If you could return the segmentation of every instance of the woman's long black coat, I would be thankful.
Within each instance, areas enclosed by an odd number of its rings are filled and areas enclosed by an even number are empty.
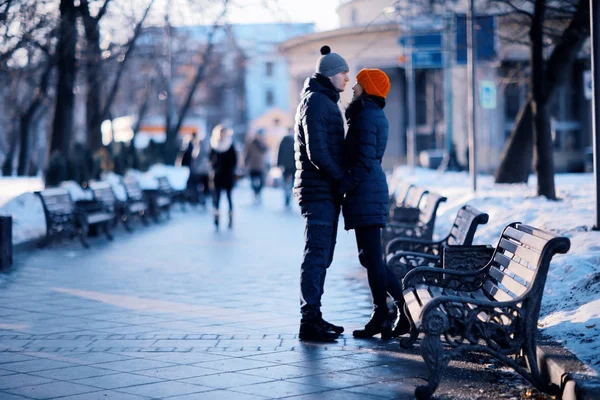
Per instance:
[[[373,96],[364,96],[353,102],[346,111],[346,116],[348,124],[348,132],[345,139],[344,146],[346,176],[340,185],[340,192],[345,195],[342,205],[342,209],[346,230],[362,227],[375,226],[384,227],[387,221],[388,209],[388,187],[385,174],[382,168],[381,164],[388,140],[388,122],[383,110],[386,101],[382,98]]]

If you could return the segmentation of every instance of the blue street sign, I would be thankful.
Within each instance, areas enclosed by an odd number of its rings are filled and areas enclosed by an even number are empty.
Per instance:
[[[432,68],[443,68],[443,57],[441,51],[434,51],[428,52],[422,51],[418,51],[413,53],[413,68],[421,69]]]
[[[427,50],[425,49],[434,50],[441,50],[443,45],[443,40],[441,32],[426,33],[420,33],[416,32],[410,36],[404,36],[399,39],[399,43],[405,48],[409,43],[408,42],[412,36],[413,41],[412,45],[413,51],[418,50]]]

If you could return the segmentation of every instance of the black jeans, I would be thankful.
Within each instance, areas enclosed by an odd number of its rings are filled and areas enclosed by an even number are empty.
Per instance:
[[[323,294],[326,272],[332,261],[336,242],[340,206],[330,201],[321,201],[301,204],[301,209],[305,222],[305,243],[303,259],[301,267],[300,283],[301,289],[300,301],[302,317],[305,321],[320,317],[321,298]]]
[[[251,170],[249,173],[250,180],[251,186],[256,196],[257,196],[261,193],[264,183],[264,174],[262,171],[258,170]]]
[[[225,190],[226,192],[229,208],[229,213],[233,213],[232,190],[232,186],[225,187],[215,184],[213,195],[213,212],[218,214],[219,210],[220,199],[222,190]]]
[[[286,169],[283,173],[282,178],[283,178],[282,185],[284,191],[285,201],[285,206],[289,208],[290,204],[293,190],[294,180],[294,175],[295,171]]]
[[[355,229],[356,241],[361,265],[367,269],[368,281],[372,296],[375,310],[387,312],[387,269],[382,257],[381,232],[381,228],[375,226],[371,227],[361,227]]]

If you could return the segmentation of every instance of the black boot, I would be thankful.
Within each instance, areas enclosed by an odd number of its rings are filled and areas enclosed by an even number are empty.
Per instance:
[[[344,327],[335,325],[321,318],[321,320],[325,327],[334,332],[338,334],[340,334],[344,332]]]
[[[392,330],[391,326],[391,322],[388,318],[388,312],[387,308],[383,309],[378,308],[372,313],[371,318],[367,323],[363,329],[353,331],[353,336],[357,338],[370,338],[377,334],[381,334],[381,339],[390,339]]]
[[[404,303],[396,303],[397,309],[397,315],[392,331],[392,337],[398,337],[404,335],[410,332],[410,322],[404,310]]]
[[[299,339],[305,341],[332,342],[339,338],[339,334],[328,328],[320,318],[314,318],[316,319],[306,320],[304,319],[301,321],[299,333]]]
[[[214,214],[214,222],[215,230],[218,231],[219,229],[219,214],[220,213],[216,212]]]
[[[229,214],[228,228],[231,229],[233,228],[233,211],[230,211]]]

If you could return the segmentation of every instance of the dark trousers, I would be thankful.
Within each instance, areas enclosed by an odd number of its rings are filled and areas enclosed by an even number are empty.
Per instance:
[[[209,178],[208,174],[190,174],[186,185],[189,193],[191,202],[196,203],[200,203],[204,204],[206,198],[210,196]],[[202,185],[202,191],[203,197],[200,196],[200,185]]]
[[[367,269],[368,280],[372,295],[374,307],[377,308],[382,307],[387,309],[386,299],[388,294],[392,297],[397,306],[403,309],[404,303],[403,293],[401,283],[392,270],[385,263],[383,256],[381,240],[381,228],[377,227],[366,227],[355,229],[356,240],[359,253],[359,260],[362,266]]]
[[[387,312],[387,276],[386,267],[383,261],[382,255],[381,234],[381,229],[374,226],[372,227],[361,227],[355,229],[356,241],[361,265],[367,269],[368,281],[373,300],[374,309]]]
[[[290,204],[293,190],[294,179],[294,175],[295,171],[286,169],[282,174],[283,180],[282,184],[284,192],[285,200],[285,206],[289,208]]]
[[[305,222],[305,244],[300,279],[301,292],[300,297],[301,312],[303,320],[310,320],[320,317],[321,298],[323,294],[326,272],[332,261],[336,242],[340,206],[330,201],[303,203],[301,209]]]
[[[221,193],[225,189],[229,207],[229,212],[231,213],[233,212],[232,191],[232,186],[222,186],[215,183],[213,195],[213,212],[218,215]]]
[[[251,170],[249,173],[250,180],[251,186],[256,196],[257,196],[261,193],[264,183],[264,174],[262,171],[258,170]]]

